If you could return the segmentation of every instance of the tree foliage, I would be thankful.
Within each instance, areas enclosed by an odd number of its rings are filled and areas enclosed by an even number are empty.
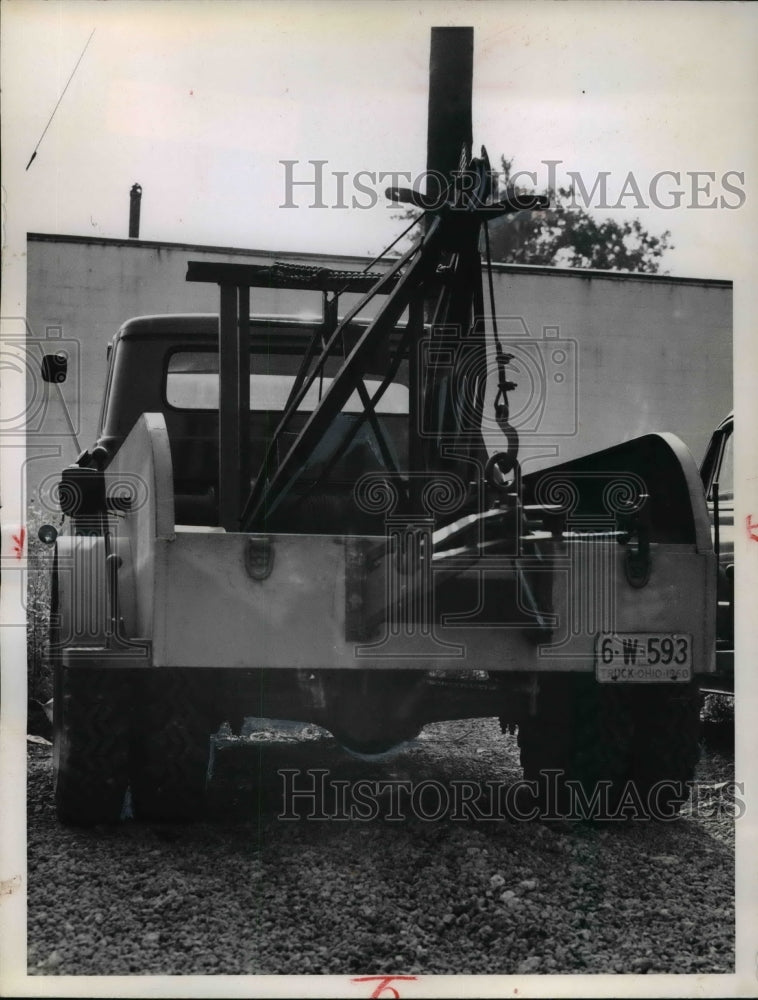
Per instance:
[[[646,231],[638,219],[620,221],[610,218],[598,219],[577,202],[574,189],[559,187],[557,191],[549,190],[541,192],[549,196],[551,207],[543,211],[524,211],[496,219],[489,224],[490,251],[493,261],[511,263],[578,268],[588,268],[643,273],[658,273],[664,252],[674,248],[670,241],[671,233],[667,230],[657,236]],[[521,194],[536,193],[511,183],[513,161],[501,156],[501,174],[496,174],[498,190],[494,197],[502,197],[506,192]],[[408,209],[397,217],[410,220],[419,214],[416,209]]]
[[[501,218],[490,224],[490,245],[493,260],[502,262],[651,273],[658,273],[663,254],[672,247],[668,230],[656,237],[645,230],[638,219],[620,222],[612,218],[596,219],[582,206],[577,203],[573,188],[560,188],[547,191],[552,207],[544,211],[523,212]],[[501,158],[500,195],[507,191],[526,194],[531,192],[511,184],[513,160]]]

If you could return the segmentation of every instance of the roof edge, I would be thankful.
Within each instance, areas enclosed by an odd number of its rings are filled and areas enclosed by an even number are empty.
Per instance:
[[[338,262],[346,260],[373,263],[374,259],[365,255],[335,254],[311,251],[279,251],[271,249],[257,249],[138,239],[27,232],[27,242],[133,247],[143,249],[162,249],[286,260],[299,260],[312,258]],[[690,277],[593,269],[554,267],[542,265],[517,264],[493,262],[494,273],[531,274],[541,274],[576,278],[621,281],[665,283],[684,285],[698,285],[733,289],[732,279]]]

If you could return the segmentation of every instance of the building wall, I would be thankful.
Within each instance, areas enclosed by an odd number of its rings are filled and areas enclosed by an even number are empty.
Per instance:
[[[732,406],[732,283],[496,264],[493,274],[499,333],[505,350],[516,355],[507,375],[519,384],[511,398],[513,421],[521,431],[522,462],[530,469],[575,457],[652,430],[670,430],[682,437],[699,461],[713,427]],[[159,313],[217,311],[217,286],[185,282],[187,260],[263,263],[285,260],[356,270],[365,267],[366,259],[189,246],[141,241],[29,234],[27,296],[31,418],[27,444],[28,490],[34,491],[95,440],[106,370],[106,346],[122,322],[129,317]],[[253,290],[251,309],[257,313],[318,314],[320,295],[282,290]],[[69,356],[69,377],[61,387],[42,383],[36,376],[36,358],[64,348]],[[492,420],[487,442],[495,451],[503,441]],[[75,434],[71,432],[60,398],[65,402]]]
[[[532,386],[546,398],[539,431],[526,439],[546,453],[556,447],[561,461],[652,431],[671,431],[683,439],[699,462],[713,429],[732,407],[732,291],[730,283],[551,269],[502,269],[495,281],[498,312],[522,318],[546,366],[541,386],[526,377],[514,393],[514,408],[527,396]],[[555,364],[552,343],[565,342],[567,361]],[[559,384],[554,379],[563,373],[565,380]]]

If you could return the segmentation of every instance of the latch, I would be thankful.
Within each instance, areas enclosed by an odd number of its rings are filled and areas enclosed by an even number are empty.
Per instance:
[[[625,572],[628,583],[635,588],[642,588],[649,582],[652,566],[650,543],[650,513],[649,494],[639,494],[635,501],[630,501],[629,506],[633,508],[628,514],[622,513],[618,514],[618,524],[621,534],[617,540],[626,547],[625,560]]]
[[[244,553],[245,567],[248,574],[251,578],[260,581],[265,580],[272,572],[274,560],[274,548],[270,537],[262,535],[248,537],[245,547]]]

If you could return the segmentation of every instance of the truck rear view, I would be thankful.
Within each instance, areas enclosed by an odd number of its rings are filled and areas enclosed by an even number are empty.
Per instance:
[[[207,781],[210,737],[225,720],[238,732],[246,715],[298,719],[324,725],[344,747],[373,755],[412,738],[431,720],[499,716],[504,728],[518,728],[530,815],[619,812],[668,817],[686,797],[698,753],[698,676],[714,670],[715,560],[699,471],[683,443],[670,434],[652,434],[535,474],[521,468],[518,433],[509,419],[509,356],[486,308],[479,240],[491,217],[538,206],[539,199],[492,200],[485,153],[468,161],[438,205],[424,205],[426,233],[387,270],[357,274],[301,267],[189,264],[188,278],[219,285],[219,317],[151,317],[128,321],[113,341],[99,442],[63,474],[59,495],[69,525],[56,542],[53,631],[56,799],[60,819],[77,823],[116,821],[127,813],[155,820],[190,819],[201,811]],[[255,290],[261,286],[321,293],[322,316],[310,322],[255,316]],[[393,191],[395,200],[419,201],[413,192]],[[487,446],[494,427],[501,443]]]

